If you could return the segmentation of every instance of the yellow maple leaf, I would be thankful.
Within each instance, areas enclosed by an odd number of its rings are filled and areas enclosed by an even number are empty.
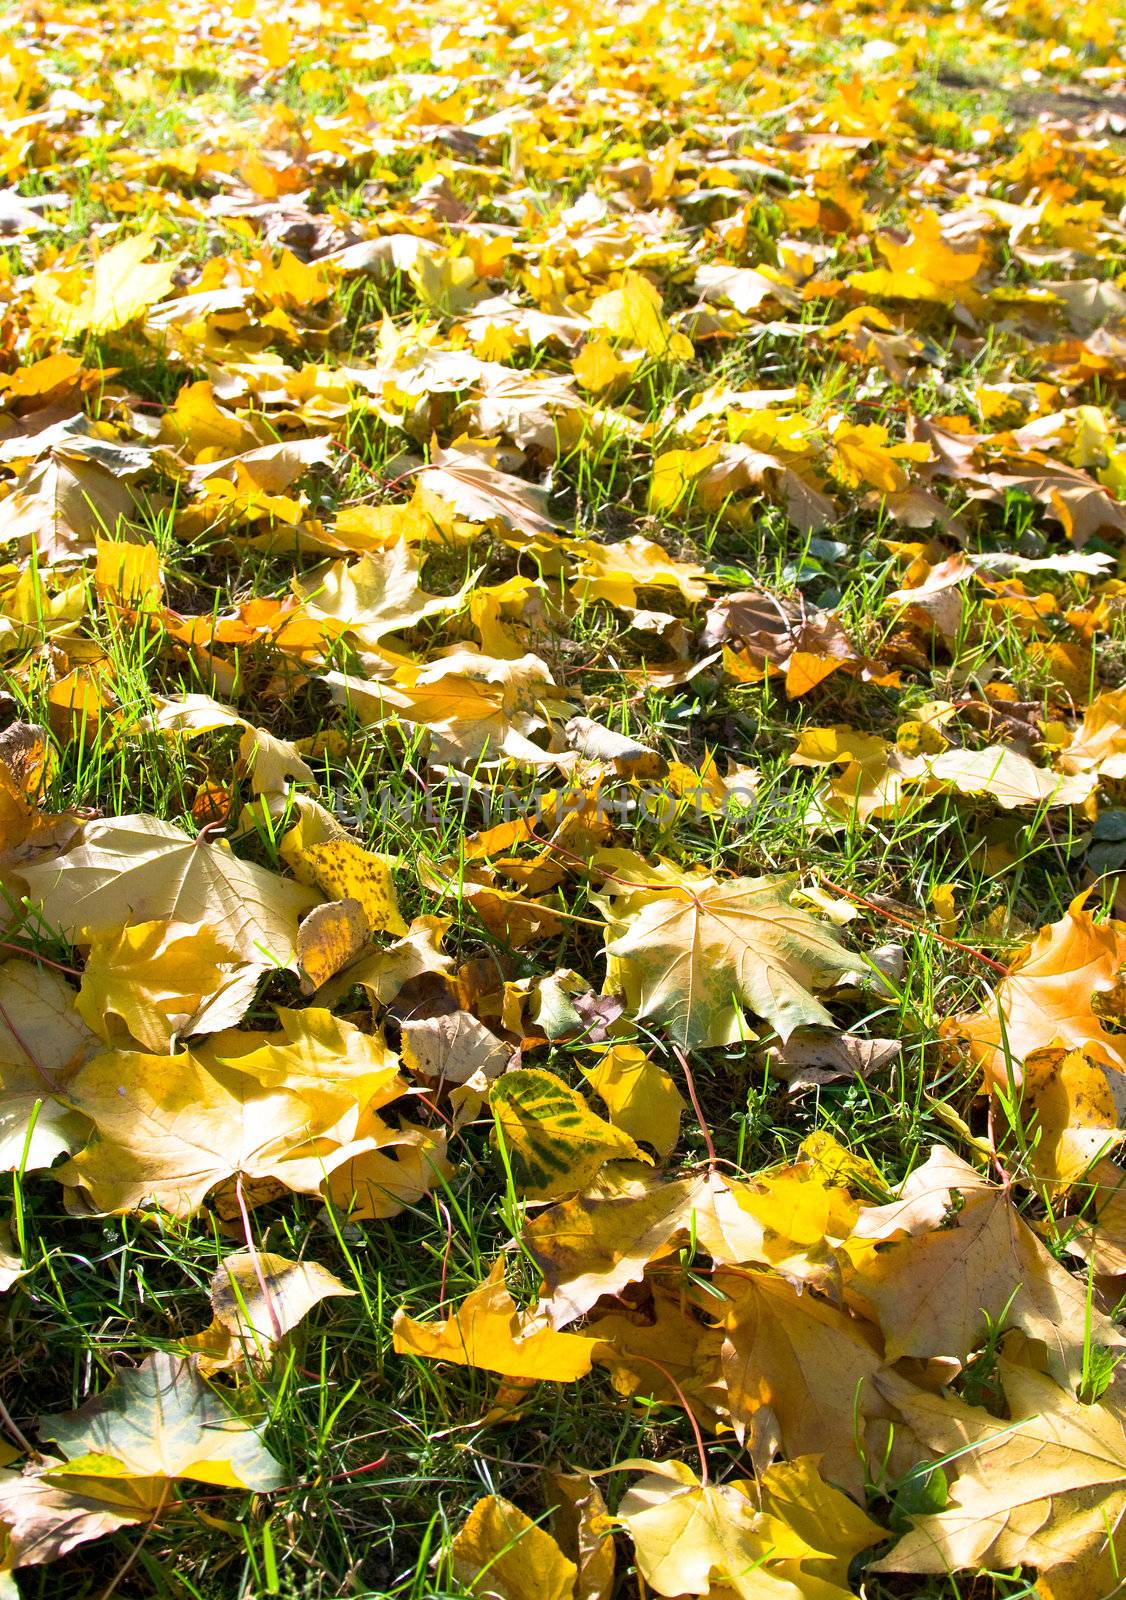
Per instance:
[[[635,1138],[652,1146],[659,1156],[667,1156],[679,1138],[680,1120],[685,1103],[670,1074],[649,1058],[636,1046],[623,1044],[602,1048],[595,1066],[582,1069],[592,1087],[607,1106],[612,1122]]]
[[[479,1499],[452,1542],[449,1555],[454,1576],[468,1592],[502,1600],[575,1600],[576,1563],[566,1558],[553,1536],[505,1498],[492,1495]]]
[[[812,993],[813,986],[826,987],[863,976],[864,964],[847,953],[828,929],[788,900],[791,880],[734,878],[723,882],[701,873],[673,883],[651,882],[626,890],[613,880],[601,898],[607,918],[608,991],[623,993],[633,1016],[657,1019],[683,1048],[729,1044],[754,1036],[742,1006],[767,1019],[785,1039],[799,1025],[832,1025],[832,1018]]]
[[[905,460],[922,461],[929,459],[931,451],[928,444],[890,444],[888,430],[879,424],[850,424],[841,417],[830,422],[830,436],[833,448],[833,468],[840,480],[852,488],[865,483],[886,493],[900,493],[908,487],[909,479],[899,461]]]
[[[884,1532],[842,1493],[822,1480],[814,1457],[772,1467],[759,1483],[735,1479],[717,1485],[701,1481],[686,1462],[634,1461],[618,1464],[639,1473],[619,1505],[617,1519],[634,1541],[639,1569],[650,1587],[662,1597],[731,1593],[743,1600],[765,1600],[768,1595],[815,1593],[823,1600],[846,1600],[848,1563],[857,1552],[880,1540]]]
[[[395,1313],[393,1337],[395,1352],[476,1367],[512,1378],[569,1382],[588,1374],[598,1340],[553,1330],[537,1315],[519,1311],[505,1284],[503,1258],[495,1263],[487,1279],[468,1295],[454,1315],[439,1323],[421,1323],[402,1311]]]
[[[30,282],[39,320],[63,339],[120,330],[169,292],[180,257],[160,262],[149,262],[156,243],[154,232],[148,228],[124,240],[95,258],[92,268],[75,266],[61,271],[53,269],[36,275]]]
[[[951,1459],[954,1481],[945,1511],[913,1517],[911,1529],[870,1570],[878,1572],[946,1573],[967,1568],[999,1570],[1020,1563],[1039,1568],[1037,1591],[1048,1600],[1084,1600],[1088,1596],[1112,1595],[1120,1584],[1114,1537],[1126,1511],[1126,1422],[1119,1392],[1113,1385],[1102,1402],[1086,1406],[1045,1376],[1002,1358],[999,1370],[1011,1423],[956,1398],[927,1393],[889,1369],[879,1378],[880,1388],[936,1458]]]
[[[619,288],[607,291],[593,300],[588,313],[591,322],[627,346],[639,349],[657,359],[690,360],[694,352],[692,343],[686,336],[673,330],[664,315],[661,296],[650,280],[634,270],[626,270]]]
[[[277,71],[283,70],[290,62],[293,47],[292,30],[285,21],[272,21],[263,23],[260,32],[260,46],[263,55],[270,67]]]
[[[612,387],[630,374],[634,364],[621,358],[604,336],[585,342],[579,354],[571,361],[572,369],[580,385],[592,393],[600,393]]]
[[[912,219],[910,237],[904,242],[885,232],[878,240],[879,248],[889,267],[851,273],[846,280],[851,288],[881,298],[950,303],[957,298],[965,299],[972,296],[970,285],[984,264],[988,246],[981,239],[966,249],[954,248],[946,243],[941,230],[941,218],[935,212],[923,211]]]
[[[1126,924],[1115,920],[1100,925],[1084,907],[1085,895],[1074,900],[1063,918],[1041,930],[1034,941],[1019,951],[985,1009],[952,1017],[942,1026],[945,1036],[964,1039],[985,1073],[987,1083],[1006,1088],[1012,1075],[1019,1081],[1021,1063],[1036,1050],[1059,1047],[1080,1052],[1115,1071],[1126,1073],[1126,1058],[1116,1032],[1108,1029],[1091,1004],[1097,995],[1115,990],[1126,955]]]
[[[695,450],[675,450],[662,454],[655,460],[649,490],[649,510],[654,511],[675,509],[685,497],[695,482],[714,465],[720,455],[720,445],[710,444]]]

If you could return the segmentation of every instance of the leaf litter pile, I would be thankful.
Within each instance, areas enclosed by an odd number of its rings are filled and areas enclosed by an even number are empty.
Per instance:
[[[25,1597],[496,1596],[503,1600],[834,1600],[847,1595],[1108,1600],[1126,1587],[1126,1187],[1126,921],[1115,916],[1126,859],[1126,366],[1126,70],[1121,13],[1097,3],[653,6],[72,5],[26,0],[0,17],[0,652],[0,1141],[8,1191],[0,1237],[0,1594]]]

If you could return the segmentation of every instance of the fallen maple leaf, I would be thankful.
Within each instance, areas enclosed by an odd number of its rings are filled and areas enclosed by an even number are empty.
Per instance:
[[[891,1572],[944,1573],[969,1568],[1031,1566],[1040,1569],[1039,1591],[1049,1600],[1081,1600],[1114,1593],[1120,1585],[1115,1541],[1126,1509],[1126,1419],[1117,1385],[1097,1404],[1083,1405],[1046,1377],[1002,1357],[999,1368],[1011,1420],[1000,1419],[956,1399],[925,1393],[890,1371],[879,1378],[881,1390],[936,1455],[949,1461],[954,1478],[948,1508],[935,1515],[913,1517],[911,1530],[871,1570]]]
[[[962,479],[971,498],[1003,502],[1014,492],[1027,494],[1045,507],[1045,514],[1060,522],[1068,536],[1080,548],[1090,539],[1104,533],[1121,535],[1126,529],[1126,507],[1085,471],[1057,462],[1048,462],[1041,466],[1034,466],[1008,473],[998,472],[967,474]]]
[[[745,661],[750,670],[748,676],[768,674],[773,668],[785,674],[786,694],[800,698],[837,671],[862,672],[865,666],[853,647],[837,615],[826,611],[812,611],[764,591],[750,590],[722,597],[709,610],[703,638],[706,644],[737,643],[744,647],[736,657],[724,657],[729,667],[741,668]]]
[[[1061,768],[1068,772],[1097,772],[1101,778],[1120,779],[1126,776],[1126,690],[1114,690],[1096,696],[1086,707],[1081,721],[1060,757]]]
[[[107,1043],[135,1042],[157,1053],[168,1048],[174,1037],[185,1038],[199,1032],[214,1032],[237,1025],[251,1004],[266,965],[248,965],[207,926],[154,921],[93,933],[75,1006],[90,1028]]]
[[[282,1482],[281,1470],[264,1446],[259,1431],[235,1415],[187,1362],[159,1351],[148,1357],[137,1369],[122,1371],[106,1389],[75,1412],[41,1419],[40,1434],[58,1445],[76,1470],[84,1457],[110,1457],[117,1465],[114,1475],[139,1481],[188,1478],[218,1486],[268,1491]]]
[[[985,1011],[959,1014],[942,1025],[945,1036],[965,1040],[975,1060],[982,1066],[987,1084],[1005,1091],[1012,1080],[1019,1084],[1021,1063],[1034,1051],[1058,1046],[1083,1053],[1115,1071],[1126,1072],[1126,1056],[1118,1045],[1118,1036],[1107,1028],[1091,1006],[1094,996],[1115,990],[1120,969],[1126,961],[1126,925],[1114,920],[1100,925],[1084,907],[1085,894],[1073,901],[1063,919],[1042,929],[1033,942],[1019,951]]]
[[[733,496],[751,489],[762,490],[784,506],[789,522],[798,532],[808,535],[823,530],[839,517],[841,510],[815,479],[810,467],[800,456],[777,454],[743,443],[724,444],[717,460],[699,479],[698,494],[702,504],[718,510]]]
[[[457,1010],[447,1014],[431,1017],[408,1018],[403,1022],[401,1047],[403,1066],[415,1074],[442,1083],[462,1084],[480,1074],[486,1083],[505,1073],[514,1062],[514,1052],[475,1016],[466,1010]]]
[[[58,1447],[66,1459],[61,1463],[45,1456],[21,1474],[0,1473],[0,1524],[4,1525],[4,1567],[22,1567],[51,1561],[76,1546],[135,1522],[154,1522],[160,1515],[176,1482],[185,1479],[230,1489],[267,1492],[281,1485],[281,1470],[262,1442],[260,1430],[236,1415],[200,1377],[189,1362],[158,1351],[136,1368],[119,1373],[105,1390],[72,1414],[41,1418],[40,1433]]]
[[[503,1259],[496,1262],[487,1279],[468,1295],[456,1312],[443,1323],[421,1323],[400,1310],[395,1316],[393,1328],[394,1347],[397,1353],[448,1361],[526,1380],[573,1381],[589,1372],[597,1340],[552,1329],[539,1314],[519,1312],[506,1286]]]
[[[796,765],[838,765],[841,769],[813,800],[806,821],[811,826],[838,825],[844,818],[905,817],[924,806],[930,796],[945,790],[995,800],[1005,811],[1027,806],[1075,806],[1088,802],[1098,782],[1092,773],[1062,773],[1040,766],[1010,747],[994,746],[979,750],[947,749],[935,754],[905,754],[896,746],[845,727],[833,729],[806,730],[791,761]]]
[[[754,1036],[742,1007],[767,1020],[785,1040],[798,1026],[833,1025],[831,1016],[810,991],[863,978],[867,968],[844,949],[828,929],[789,901],[793,879],[720,879],[690,873],[674,883],[654,882],[625,887],[610,881],[599,898],[606,916],[608,969],[605,991],[622,993],[633,1016],[658,1020],[683,1049],[727,1045]]]
[[[373,1135],[359,1141],[356,1153],[344,1153],[322,1180],[319,1193],[351,1221],[393,1217],[415,1205],[434,1188],[449,1181],[453,1168],[446,1155],[447,1144],[444,1132],[402,1122],[397,1133],[376,1125]]]
[[[32,278],[31,291],[37,303],[39,321],[65,339],[89,333],[99,334],[119,330],[166,295],[174,280],[177,258],[155,263],[147,261],[155,246],[154,232],[148,228],[124,240],[96,257],[91,269],[76,266],[59,271],[47,271]]]
[[[566,1556],[575,1562],[577,1569],[574,1585],[574,1600],[611,1600],[616,1570],[616,1556],[612,1524],[602,1493],[589,1475],[581,1472],[571,1473],[555,1471],[545,1474],[545,1493],[555,1504],[551,1516],[551,1531]]]
[[[494,1116],[498,1140],[510,1165],[517,1190],[531,1199],[547,1199],[584,1189],[607,1160],[649,1160],[626,1132],[597,1116],[579,1094],[555,1075],[544,1070],[520,1068],[502,1076],[490,1087],[489,1102]]]
[[[0,543],[16,542],[22,555],[34,555],[37,561],[47,566],[94,553],[100,535],[116,536],[120,526],[138,516],[137,498],[126,483],[61,443],[42,461],[22,473],[0,505]]]
[[[57,1157],[78,1148],[87,1135],[89,1123],[65,1101],[68,1081],[97,1048],[95,1038],[75,1010],[73,991],[58,974],[27,961],[11,960],[0,966],[0,1169],[12,1171],[35,1170],[51,1166]]]
[[[138,1523],[153,1521],[165,1488],[149,1479],[119,1478],[96,1458],[86,1471],[81,1457],[74,1468],[63,1462],[19,1474],[5,1473],[0,1479],[0,1524],[3,1528],[5,1575],[10,1581],[10,1569],[52,1562],[80,1545]],[[12,1586],[3,1600],[18,1600],[19,1591]]]
[[[1019,1105],[1034,1174],[1047,1184],[1067,1189],[1083,1176],[1096,1160],[1112,1152],[1124,1139],[1118,1123],[1126,1106],[1126,1079],[1077,1051],[1051,1050],[1036,1051],[1025,1058]]]
[[[900,1041],[802,1030],[792,1035],[785,1044],[773,1048],[767,1053],[771,1068],[780,1074],[794,1091],[854,1077],[865,1078],[892,1065],[901,1055]]]
[[[654,1270],[637,1289],[627,1293],[618,1310],[595,1310],[582,1331],[599,1341],[593,1353],[594,1364],[607,1370],[614,1390],[627,1399],[644,1398],[660,1404],[682,1407],[707,1426],[718,1429],[726,1419],[727,1405],[720,1359],[723,1331],[711,1322],[715,1303],[696,1286],[683,1279],[666,1288],[658,1279]]]
[[[588,1081],[607,1107],[612,1122],[634,1138],[651,1146],[661,1158],[667,1156],[678,1142],[682,1112],[686,1104],[670,1074],[635,1046],[620,1044],[603,1048],[594,1067],[582,1068]]]
[[[386,1007],[392,1003],[405,984],[431,973],[448,985],[448,973],[453,964],[452,958],[440,949],[442,939],[449,926],[449,919],[440,917],[420,917],[413,920],[406,934],[380,949],[368,952],[333,984],[326,988],[321,997],[321,1004],[333,1004],[343,990],[355,986],[365,989],[375,1007]]]
[[[703,599],[707,593],[705,570],[696,563],[675,560],[660,544],[635,534],[626,541],[604,546],[587,541],[579,546],[575,579],[577,595],[583,599],[601,599],[612,605],[630,608],[637,607],[639,591],[676,591],[689,603]]]
[[[210,1299],[214,1315],[211,1326],[185,1342],[203,1377],[243,1365],[247,1360],[261,1364],[272,1355],[281,1339],[300,1323],[314,1306],[329,1297],[356,1295],[332,1273],[316,1262],[294,1261],[271,1252],[247,1251],[226,1256],[211,1280]]]
[[[757,308],[765,299],[774,298],[791,303],[801,303],[786,285],[777,282],[751,267],[732,267],[722,263],[711,263],[699,266],[693,285],[705,300],[726,302],[745,314]]]
[[[1085,774],[1061,774],[1036,765],[1018,752],[1003,746],[974,751],[951,749],[923,759],[923,776],[929,781],[950,785],[960,793],[970,795],[988,795],[1005,809],[1028,805],[1079,805],[1088,799],[1095,787],[1093,779]]]
[[[452,447],[432,452],[430,464],[418,473],[421,485],[453,507],[460,515],[478,523],[486,524],[498,519],[515,531],[526,534],[551,534],[555,525],[547,510],[547,497],[543,490],[493,466],[483,455]]]
[[[1102,1312],[1087,1305],[1086,1287],[1055,1260],[1017,1211],[1005,1190],[987,1182],[950,1150],[936,1145],[925,1163],[907,1178],[898,1201],[862,1210],[846,1247],[852,1262],[846,1277],[849,1293],[872,1310],[885,1336],[887,1359],[945,1357],[964,1362],[987,1336],[990,1324],[1019,1328],[1046,1347],[1048,1367],[1061,1383],[1079,1384],[1091,1342],[1115,1348],[1126,1346],[1126,1336]]]
[[[359,905],[370,932],[381,929],[402,937],[409,930],[401,915],[389,864],[386,857],[366,849],[348,837],[332,837],[319,842],[307,842],[307,830],[301,824],[281,842],[281,853],[302,882],[315,885],[334,902],[349,900]]]
[[[68,1085],[68,1099],[94,1122],[95,1136],[57,1175],[62,1182],[85,1191],[95,1208],[124,1212],[151,1201],[180,1216],[192,1215],[216,1186],[238,1176],[316,1194],[334,1167],[393,1138],[390,1130],[373,1116],[378,1106],[396,1099],[404,1087],[393,1061],[378,1042],[322,1012],[295,1013],[286,1034],[224,1034],[195,1051],[162,1056],[116,1051],[103,1054],[78,1071]]]
[[[732,1423],[759,1470],[768,1467],[777,1450],[789,1458],[815,1452],[825,1475],[859,1498],[874,1464],[883,1461],[895,1432],[888,1424],[889,1412],[872,1380],[884,1365],[877,1331],[772,1272],[749,1272],[737,1276],[729,1270],[718,1274],[714,1282],[730,1299],[724,1314],[722,1365]]]
[[[858,1210],[847,1191],[812,1163],[803,1161],[748,1182],[709,1173],[663,1181],[627,1168],[602,1174],[597,1188],[553,1206],[526,1224],[523,1241],[543,1275],[542,1303],[553,1325],[561,1328],[587,1312],[601,1298],[619,1294],[629,1285],[641,1280],[649,1263],[682,1231],[718,1265],[764,1265],[783,1271],[794,1281],[817,1281],[835,1272],[833,1249],[851,1230]]]
[[[555,765],[554,757],[532,742],[530,736],[548,726],[542,703],[554,687],[550,672],[541,659],[530,653],[515,659],[488,658],[467,647],[437,659],[412,673],[409,688],[330,672],[325,679],[337,700],[355,709],[359,715],[379,723],[403,721],[428,730],[431,760],[467,770],[486,758],[493,763],[505,758],[535,766]]]
[[[687,1464],[678,1461],[618,1463],[618,1470],[629,1469],[642,1473],[623,1497],[616,1518],[634,1540],[639,1568],[647,1583],[661,1596],[706,1595],[716,1589],[733,1591],[745,1600],[765,1600],[772,1595],[845,1600],[848,1562],[856,1553],[883,1538],[883,1531],[839,1492],[821,1482],[814,1460],[808,1457],[765,1474],[760,1487],[748,1479],[713,1485],[701,1481]],[[792,1522],[786,1517],[792,1509],[799,1513]]]
[[[501,1497],[492,1495],[479,1499],[450,1545],[450,1561],[455,1578],[470,1593],[486,1596],[491,1600],[575,1600],[576,1564],[564,1556],[555,1539],[517,1507]]]
[[[50,862],[24,867],[21,874],[32,900],[41,906],[44,918],[73,940],[140,922],[160,921],[206,926],[247,964],[287,966],[294,958],[298,915],[319,901],[316,893],[236,856],[225,842],[213,845],[201,837],[190,839],[172,824],[140,814],[87,824],[77,847]]]
[[[592,325],[602,329],[629,347],[638,348],[656,359],[689,360],[693,354],[693,344],[684,334],[674,331],[665,317],[659,291],[639,272],[627,269],[619,287],[598,295],[591,304],[588,314]]]
[[[453,596],[429,595],[420,589],[418,562],[407,542],[401,541],[385,550],[368,554],[351,563],[337,561],[317,577],[295,581],[294,587],[307,616],[335,625],[337,633],[349,635],[366,648],[375,648],[386,634],[412,627],[426,617],[459,609],[474,580],[470,576]]]
[[[969,285],[984,265],[987,247],[981,240],[962,250],[943,239],[941,219],[935,212],[924,209],[911,218],[911,235],[904,241],[887,232],[879,234],[878,246],[889,267],[851,273],[847,281],[851,287],[867,295],[910,301],[934,301],[946,303],[967,297]]]
[[[302,973],[303,990],[310,994],[355,960],[370,944],[372,925],[361,901],[345,896],[314,907],[301,922],[297,938],[297,955]]]
[[[1126,1172],[1111,1160],[1105,1159],[1097,1162],[1086,1175],[1082,1190],[1085,1203],[1066,1240],[1067,1251],[1085,1260],[1096,1274],[1115,1278],[1126,1273]]]
[[[900,461],[904,459],[922,461],[929,459],[930,447],[924,443],[891,444],[887,429],[877,424],[854,425],[839,416],[829,423],[835,459],[835,471],[842,482],[853,487],[865,483],[888,494],[901,493],[908,487],[909,479]]]
[[[290,439],[259,446],[232,456],[209,460],[191,469],[188,481],[194,489],[220,481],[242,486],[248,491],[270,496],[281,495],[312,466],[330,464],[333,458],[331,441],[326,436],[300,439]]]

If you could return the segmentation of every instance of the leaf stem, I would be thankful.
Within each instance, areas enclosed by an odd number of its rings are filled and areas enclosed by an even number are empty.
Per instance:
[[[151,1534],[167,1502],[172,1485],[172,1480],[168,1479],[165,1484],[160,1497],[140,1537],[133,1547],[124,1563],[111,1579],[108,1585],[101,1593],[98,1600],[109,1600],[118,1592],[121,1582],[135,1564],[145,1543]]]
[[[59,1087],[20,1032],[4,1004],[0,1001],[0,1018],[52,1096],[58,1095]]]
[[[285,1335],[279,1315],[270,1290],[253,1237],[248,1212],[242,1187],[242,1174],[236,1174],[235,1188],[236,1198],[241,1218],[248,1251],[256,1278],[272,1323],[275,1341],[279,1343]]]
[[[661,1373],[673,1388],[687,1416],[693,1432],[700,1462],[700,1487],[707,1487],[709,1483],[709,1471],[702,1433],[697,1419],[680,1385],[664,1364],[654,1358],[635,1351],[633,1357],[654,1367]]]
[[[12,1440],[26,1453],[34,1459],[42,1459],[40,1451],[30,1442],[16,1423],[3,1400],[0,1398],[0,1421]]]
[[[718,1164],[718,1158],[709,1126],[704,1116],[698,1096],[693,1074],[684,1051],[673,1042],[671,1047],[682,1069],[690,1097],[708,1153],[708,1171],[714,1172]]]
[[[873,914],[925,937],[933,939],[950,948],[972,957],[990,968],[1003,977],[1008,977],[1010,970],[1007,966],[973,947],[952,939],[936,931],[891,912],[877,903],[837,884],[819,870],[818,875],[820,882],[826,889],[870,910]]]
[[[82,972],[78,969],[52,960],[33,950],[7,940],[0,940],[0,949],[7,950],[27,960],[33,961],[74,978],[82,978]]]

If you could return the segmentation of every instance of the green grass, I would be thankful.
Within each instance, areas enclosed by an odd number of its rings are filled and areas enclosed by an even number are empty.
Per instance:
[[[990,801],[941,796],[909,816],[814,833],[802,819],[822,774],[788,764],[800,730],[844,722],[888,738],[927,699],[976,700],[998,679],[1049,714],[1050,670],[1019,623],[971,590],[959,635],[895,689],[835,675],[806,700],[788,700],[776,679],[742,686],[715,666],[667,692],[641,688],[629,675],[646,657],[621,612],[568,596],[558,576],[498,539],[480,537],[468,550],[428,552],[422,586],[450,593],[474,565],[488,584],[519,574],[542,578],[548,626],[530,635],[577,709],[691,767],[710,757],[758,769],[756,804],[720,818],[622,816],[611,842],[727,874],[797,873],[862,899],[846,936],[858,947],[901,946],[895,975],[834,1003],[842,1026],[903,1041],[901,1058],[886,1075],[790,1094],[767,1067],[768,1037],[692,1057],[707,1132],[689,1115],[670,1171],[692,1168],[708,1151],[748,1175],[795,1156],[809,1133],[828,1130],[895,1187],[937,1140],[979,1153],[987,1130],[975,1072],[938,1043],[942,1019],[980,1004],[995,976],[972,952],[1002,959],[1072,900],[1093,840],[1082,814],[1003,812]],[[394,1219],[356,1224],[302,1196],[262,1205],[252,1215],[257,1246],[327,1265],[355,1295],[317,1305],[268,1370],[241,1373],[237,1403],[265,1422],[288,1487],[271,1498],[185,1493],[149,1531],[120,1533],[19,1577],[25,1600],[266,1600],[345,1596],[440,1600],[466,1593],[449,1569],[449,1540],[480,1493],[500,1492],[540,1515],[543,1471],[693,1453],[680,1409],[618,1394],[602,1371],[578,1385],[534,1387],[506,1420],[491,1419],[496,1381],[478,1371],[394,1355],[390,1319],[400,1306],[421,1317],[454,1307],[505,1250],[519,1282],[521,1205],[484,1117],[453,1138],[449,1180]],[[800,407],[819,429],[837,411],[902,432],[904,413],[972,416],[974,387],[1023,375],[1022,342],[1004,330],[959,342],[940,314],[918,314],[928,359],[905,380],[840,359],[817,331],[840,313],[831,300],[807,302],[788,331],[700,344],[691,363],[644,362],[613,402],[646,430],[641,438],[589,428],[551,464],[552,513],[574,536],[607,544],[638,533],[712,569],[724,591],[760,586],[840,610],[852,639],[874,656],[895,628],[886,600],[902,576],[884,541],[924,538],[851,501],[823,537],[803,537],[763,501],[742,522],[687,501],[662,516],[647,509],[654,457],[680,443],[675,416],[707,387],[806,386]],[[45,804],[109,815],[143,811],[190,827],[196,790],[210,778],[231,786],[231,834],[241,855],[277,868],[286,818],[266,816],[233,766],[238,737],[227,730],[178,742],[144,729],[157,697],[186,691],[229,698],[222,675],[178,647],[160,621],[133,622],[99,606],[90,578],[80,626],[45,621],[56,580],[44,575],[6,686],[19,718],[51,727],[55,747]],[[49,1174],[13,1174],[11,1209],[28,1274],[4,1301],[0,1391],[17,1425],[75,1406],[110,1379],[117,1357],[174,1348],[209,1322],[208,1283],[223,1255],[246,1244],[238,1220],[70,1216]],[[570,966],[592,978],[603,970],[589,881],[578,871],[563,885],[567,932],[511,953],[462,897],[464,836],[496,819],[438,783],[436,820],[410,821],[425,754],[417,727],[370,728],[267,642],[245,651],[239,687],[245,713],[285,739],[334,728],[340,747],[314,760],[320,786],[366,845],[394,856],[403,915],[454,914],[446,946],[459,963],[493,958],[513,981]],[[206,45],[193,68],[162,68],[162,95],[136,105],[107,88],[109,128],[74,169],[80,144],[69,136],[18,180],[27,196],[66,182],[71,209],[35,246],[69,248],[116,214],[107,187],[130,152],[159,153],[190,141],[251,149],[267,115],[286,109],[298,124],[338,115],[350,90],[369,97],[374,117],[402,107],[374,69],[328,92],[301,87],[305,53],[250,100],[220,45]],[[183,491],[167,479],[136,521],[160,552],[168,602],[183,614],[219,616],[254,599],[278,599],[326,558],[247,544],[218,522],[184,537]],[[964,156],[975,147],[966,129],[988,111],[1004,122],[1026,43],[973,7],[968,83],[943,82],[965,51],[933,17],[914,28],[927,52],[904,108],[918,146]],[[400,459],[450,441],[460,395],[398,425],[357,396],[340,425],[340,466],[303,479],[313,513],[329,525],[340,506],[405,502]],[[293,367],[370,362],[384,317],[405,328],[423,317],[408,276],[342,281],[321,346],[303,350],[271,332],[265,347]],[[570,130],[578,155],[545,177],[530,150],[525,181],[545,211],[575,202],[606,165],[692,131],[663,108],[641,129],[611,118],[591,99]],[[89,409],[109,415],[124,392],[150,417],[211,367],[125,335],[91,339],[77,350],[88,365],[117,368]],[[383,183],[409,219],[421,150],[314,169],[312,197],[366,227],[381,211]],[[75,727],[51,699],[58,666],[49,646],[79,637],[103,655],[113,709]],[[968,1579],[867,1577],[867,1600],[1017,1600],[1036,1591],[1020,1572]],[[1040,507],[981,506],[967,542],[975,550],[1051,547]],[[224,254],[242,259],[261,244],[221,218],[182,224],[167,212],[157,226],[197,266],[213,229]],[[808,58],[828,98],[853,72],[859,35],[815,40]],[[768,261],[785,232],[777,185],[750,178],[751,230]],[[893,1528],[927,1501],[928,1471],[880,1487],[876,1504]],[[1110,619],[1092,670],[1103,687],[1126,678],[1126,616]],[[45,58],[58,80],[79,88],[90,71],[90,44],[63,36]],[[420,659],[473,634],[464,615],[420,624],[411,641]],[[965,1399],[995,1405],[996,1328],[962,1382]],[[75,951],[28,923],[6,942],[77,972]],[[581,36],[534,65],[545,86],[582,67],[591,44]],[[959,944],[935,938],[932,891],[956,885]],[[261,993],[253,1020],[268,1023],[271,1003],[300,1003],[295,978],[279,973]],[[904,194],[876,159],[880,224],[901,221]],[[832,241],[838,275],[876,264],[870,242]],[[706,1440],[713,1473],[745,1470],[732,1436]],[[509,64],[489,39],[474,44],[474,65],[499,87]],[[127,8],[111,64],[127,64],[145,14]],[[535,1057],[580,1087],[580,1046]],[[511,365],[567,371],[566,358],[545,347],[516,355]],[[1092,1349],[1083,1387],[1094,1398],[1111,1377],[1105,1354]],[[679,1064],[660,1035],[637,1029],[637,1041],[675,1074]],[[748,95],[734,79],[716,88],[718,106],[735,117]],[[1063,613],[1087,591],[1045,578]],[[526,770],[505,780],[530,805],[537,782]],[[751,123],[766,143],[781,127],[770,107]],[[475,199],[473,174],[452,168],[454,193]],[[692,303],[687,282],[666,286],[669,309]],[[1037,1222],[1051,1218],[1034,1187],[1022,1203]],[[345,643],[322,665],[347,671],[356,657]],[[626,1557],[621,1597],[643,1594]],[[434,69],[423,41],[407,67]],[[990,742],[984,715],[962,730]],[[766,37],[781,51],[785,30],[772,22]],[[425,886],[447,874],[452,898]],[[1062,1252],[1066,1219],[1047,1238]],[[361,994],[337,1009],[361,1014]]]

